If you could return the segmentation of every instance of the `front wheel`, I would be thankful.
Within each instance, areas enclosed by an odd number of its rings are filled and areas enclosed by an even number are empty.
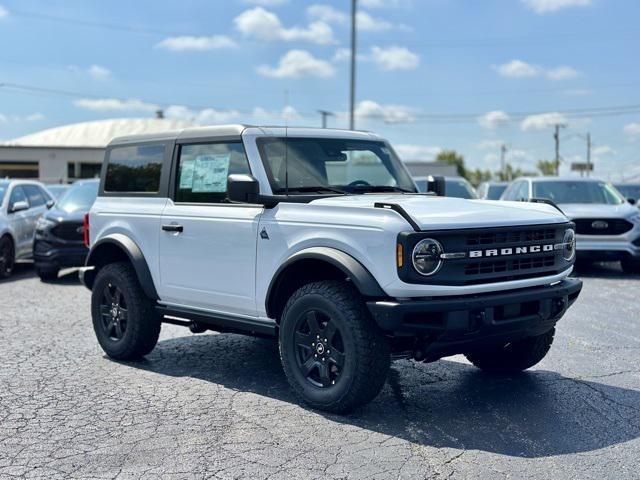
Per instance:
[[[0,278],[6,278],[10,276],[13,270],[14,265],[15,261],[15,252],[12,240],[7,236],[3,236],[5,237],[0,238]]]
[[[552,344],[555,332],[555,327],[549,331],[541,335],[524,339],[509,343],[503,346],[487,349],[481,349],[465,354],[466,358],[475,366],[485,371],[503,373],[515,372],[525,370],[539,363],[546,355],[549,351]]]
[[[133,360],[138,359],[151,352],[157,343],[161,327],[160,319],[154,308],[154,302],[146,296],[131,265],[126,263],[113,263],[105,266],[98,271],[92,290],[92,317],[95,334],[102,348],[109,357],[119,360]]]
[[[359,293],[351,284],[343,281],[324,281],[307,284],[295,292],[286,304],[280,322],[280,354],[284,370],[291,387],[304,402],[317,409],[339,413],[344,413],[369,402],[376,397],[384,385],[390,365],[390,353],[388,341],[371,318]]]

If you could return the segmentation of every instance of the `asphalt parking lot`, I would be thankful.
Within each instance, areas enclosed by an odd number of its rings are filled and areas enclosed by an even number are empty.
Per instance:
[[[89,294],[72,271],[51,283],[41,283],[29,265],[20,265],[15,276],[0,283],[0,478],[410,478],[639,478],[640,448],[640,277],[624,275],[613,266],[599,265],[580,275],[586,280],[582,296],[559,325],[554,346],[545,360],[531,371],[517,376],[493,377],[481,373],[459,356],[428,365],[404,361],[396,362],[383,392],[372,404],[348,416],[323,414],[300,406],[290,392],[279,363],[276,345],[268,341],[227,334],[192,334],[180,327],[164,326],[158,347],[141,363],[117,363],[105,357],[95,341],[89,317]]]

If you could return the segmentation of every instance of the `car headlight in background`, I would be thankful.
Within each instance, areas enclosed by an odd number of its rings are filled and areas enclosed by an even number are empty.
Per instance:
[[[564,234],[562,246],[563,258],[567,261],[571,261],[574,259],[576,250],[576,240],[575,233],[573,229],[567,229]]]
[[[39,230],[44,230],[55,225],[57,223],[56,222],[46,218],[42,217],[40,217],[37,221],[36,225],[36,229]]]
[[[412,257],[412,263],[417,272],[425,276],[429,276],[435,274],[440,268],[442,264],[441,256],[443,253],[442,245],[434,239],[426,238],[417,243],[413,250]]]

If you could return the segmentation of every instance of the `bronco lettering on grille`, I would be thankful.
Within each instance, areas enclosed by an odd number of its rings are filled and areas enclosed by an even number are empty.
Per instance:
[[[554,244],[544,244],[542,245],[537,245],[517,247],[502,248],[498,249],[474,250],[469,252],[469,258],[495,257],[522,254],[536,253],[554,251]]]

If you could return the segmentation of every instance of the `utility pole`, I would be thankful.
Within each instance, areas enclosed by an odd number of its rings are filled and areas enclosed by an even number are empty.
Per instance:
[[[506,154],[507,148],[505,144],[501,144],[501,156],[500,154],[501,161],[501,176],[502,176],[501,180],[503,181],[507,181],[506,160]]]
[[[586,156],[587,161],[587,165],[586,176],[588,177],[590,176],[591,164],[591,150],[592,146],[591,137],[590,133],[588,132],[586,136],[587,146],[587,158]]]
[[[350,77],[350,130],[355,130],[355,93],[356,59],[356,22],[357,0],[351,0],[351,54]]]
[[[554,126],[555,130],[554,136],[555,144],[555,170],[556,176],[559,176],[560,154],[560,136],[559,134],[560,128],[563,128],[567,125],[561,124],[557,124]]]
[[[322,118],[322,128],[327,128],[327,118],[328,116],[332,116],[335,114],[334,113],[329,111],[320,109],[319,111],[318,109],[318,113],[320,113]]]

